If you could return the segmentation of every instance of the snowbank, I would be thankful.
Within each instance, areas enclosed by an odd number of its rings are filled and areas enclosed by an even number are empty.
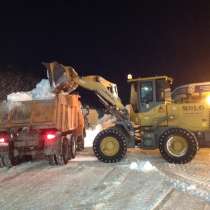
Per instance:
[[[52,99],[56,96],[54,95],[56,94],[52,93],[50,85],[49,80],[45,79],[42,79],[38,84],[37,82],[36,89],[35,87],[32,91],[24,92],[18,92],[12,93],[7,96],[7,101],[10,102],[24,101],[37,100],[48,99]]]
[[[129,166],[130,169],[133,170],[144,172],[147,173],[145,172],[157,171],[157,168],[156,167],[152,165],[150,161],[140,161],[136,162],[131,162],[131,164]]]

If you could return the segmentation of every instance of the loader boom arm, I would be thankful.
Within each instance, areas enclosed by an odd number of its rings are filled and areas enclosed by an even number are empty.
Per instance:
[[[115,107],[118,110],[125,110],[125,108],[120,99],[118,96],[117,90],[117,86],[109,81],[100,76],[96,75],[90,76],[86,76],[80,77],[77,73],[73,68],[69,66],[65,66],[56,62],[51,62],[53,63],[44,63],[48,71],[48,77],[50,81],[51,87],[53,88],[54,92],[58,92],[57,93],[62,91],[70,93],[78,87],[82,87],[83,88],[94,92],[100,99],[104,104],[106,107],[109,106]]]

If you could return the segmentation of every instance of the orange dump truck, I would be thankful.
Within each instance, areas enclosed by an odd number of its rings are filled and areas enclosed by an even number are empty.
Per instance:
[[[14,102],[4,102],[0,104],[0,166],[10,167],[13,165],[18,163],[23,157],[32,157],[43,154],[47,157],[50,165],[65,165],[71,158],[75,158],[77,149],[82,149],[84,146],[84,117],[82,111],[79,95],[75,94],[68,95],[59,93],[53,100],[38,100]]]

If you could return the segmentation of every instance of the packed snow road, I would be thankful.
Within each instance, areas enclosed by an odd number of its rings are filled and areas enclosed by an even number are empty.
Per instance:
[[[105,164],[96,160],[90,149],[86,149],[84,152],[80,153],[76,159],[70,162],[64,167],[55,167],[49,166],[47,162],[43,160],[23,163],[10,169],[0,168],[0,209],[19,210],[42,210],[72,209],[81,210],[104,210],[108,209],[112,210],[159,209],[169,210],[174,209],[191,209],[200,210],[198,209],[210,210],[210,150],[200,150],[195,159],[191,163],[184,165],[177,165],[169,164],[162,159],[157,151],[142,151],[135,149],[129,152],[126,159],[120,163],[112,164]]]

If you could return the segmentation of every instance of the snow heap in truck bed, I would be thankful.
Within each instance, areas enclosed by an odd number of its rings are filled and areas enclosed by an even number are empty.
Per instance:
[[[37,82],[36,89],[35,87],[32,91],[24,92],[18,92],[12,93],[7,96],[7,101],[9,102],[18,101],[22,101],[39,100],[52,99],[56,96],[54,95],[56,94],[52,93],[50,85],[49,80],[45,79],[42,79],[38,84]]]

